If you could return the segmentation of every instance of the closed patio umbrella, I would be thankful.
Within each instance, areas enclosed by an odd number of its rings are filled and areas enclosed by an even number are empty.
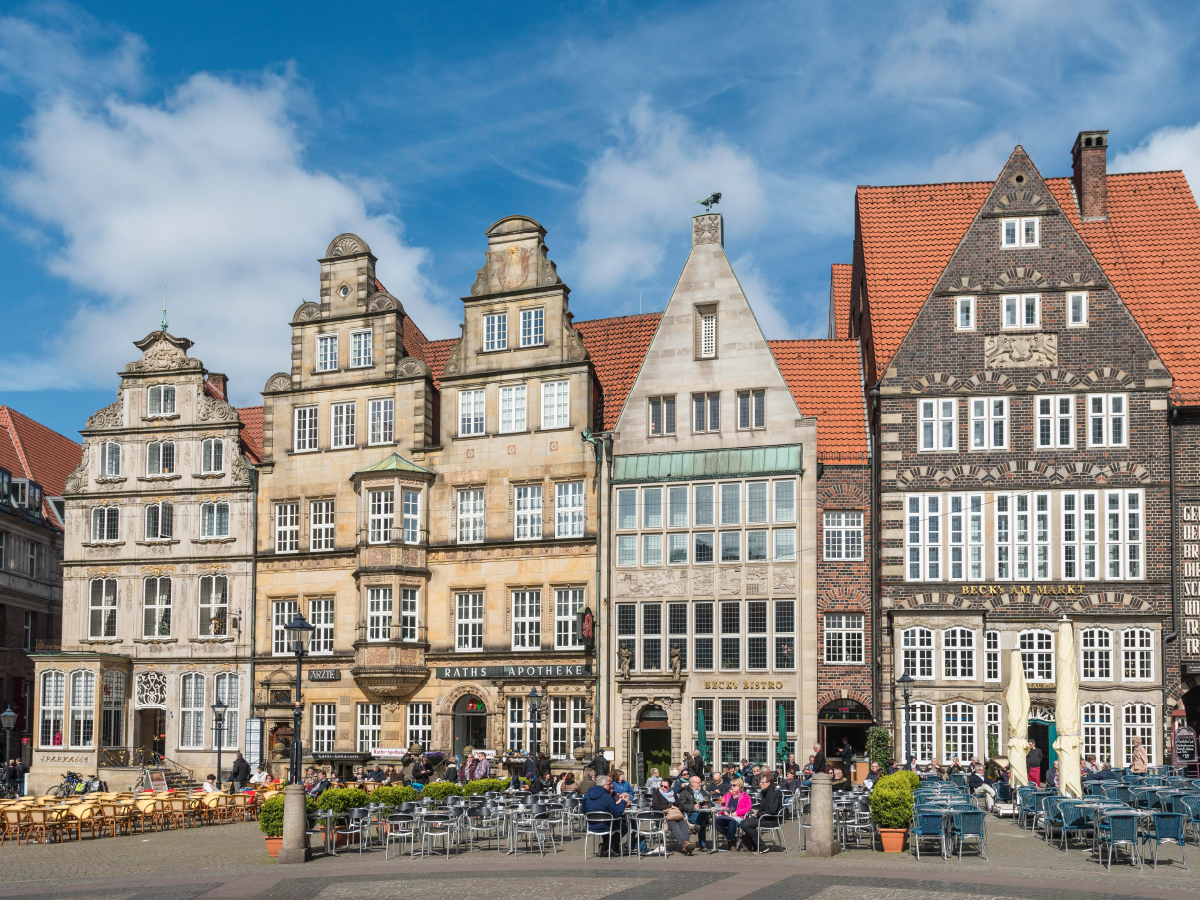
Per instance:
[[[1006,696],[1008,720],[1008,758],[1011,768],[1011,785],[1016,786],[1029,785],[1026,763],[1029,704],[1029,696],[1023,666],[1021,651],[1015,647],[1011,654],[1010,673],[1010,680]]]
[[[1053,746],[1058,755],[1059,769],[1059,795],[1077,798],[1082,796],[1080,761],[1080,714],[1078,693],[1079,689],[1078,674],[1071,622],[1064,618],[1059,627],[1056,654],[1056,706],[1055,717],[1058,734]]]
[[[703,708],[697,710],[698,718],[698,729],[697,748],[703,761],[707,764],[709,761],[708,745],[707,741],[705,716]]]
[[[781,702],[778,706],[777,724],[778,728],[777,757],[778,767],[782,769],[786,766],[788,753],[786,736],[787,734],[785,709]]]

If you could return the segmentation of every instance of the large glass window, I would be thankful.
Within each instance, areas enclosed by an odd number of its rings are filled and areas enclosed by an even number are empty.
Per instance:
[[[146,578],[144,582],[143,621],[143,637],[168,637],[171,633],[172,583],[169,576]]]
[[[309,653],[315,655],[331,654],[334,649],[334,632],[335,626],[333,598],[310,599],[310,609],[309,622],[315,627],[309,645]]]
[[[741,606],[739,601],[725,601],[720,603],[721,649],[721,670],[741,670]]]
[[[420,539],[420,498],[421,494],[419,490],[402,489],[402,540],[406,543],[418,543]]]
[[[747,670],[766,670],[768,665],[768,639],[767,635],[768,627],[768,620],[767,601],[752,600],[747,602]]]
[[[368,404],[369,420],[369,443],[373,445],[382,444],[389,444],[394,442],[394,399],[369,400]]]
[[[1156,726],[1156,719],[1154,707],[1148,704],[1133,703],[1123,707],[1123,766],[1129,766],[1133,760],[1133,740],[1138,739],[1146,750],[1148,763],[1151,767],[1156,764],[1154,746]]]
[[[693,665],[696,670],[710,670],[714,668],[714,604],[710,602],[701,602],[694,605],[693,618],[694,622],[693,631]],[[710,714],[708,722],[711,728],[712,718]]]
[[[71,674],[70,715],[70,747],[75,748],[92,748],[94,742],[95,674],[89,671],[78,671]]]
[[[943,707],[944,748],[942,761],[947,764],[957,761],[965,764],[976,755],[976,730],[975,707],[965,703],[951,703]]]
[[[1019,644],[1027,682],[1044,683],[1053,683],[1055,679],[1054,670],[1054,634],[1046,630],[1029,630],[1019,633]]]
[[[542,487],[539,483],[530,485],[519,485],[514,488],[515,504],[515,539],[520,540],[533,540],[542,538]]]
[[[943,674],[947,680],[972,680],[976,679],[975,668],[975,632],[966,628],[951,628],[942,632],[943,656]]]
[[[909,730],[909,737],[912,755],[917,763],[927,763],[933,760],[934,752],[934,706],[923,702],[913,702],[909,708],[910,715],[901,712],[905,725]]]
[[[824,643],[826,664],[855,664],[864,662],[864,646],[863,615],[855,613],[835,613],[824,615]]]
[[[564,428],[569,427],[569,381],[546,382],[542,384],[542,429]]]
[[[555,646],[559,649],[576,649],[583,646],[579,629],[578,615],[583,607],[584,590],[580,588],[555,588]]]
[[[430,750],[432,735],[432,703],[408,703],[408,712],[407,746],[411,747],[415,744],[425,751]]]
[[[90,584],[89,638],[107,638],[116,637],[117,597],[117,580],[111,579],[93,579]]]
[[[512,591],[512,650],[541,649],[541,592],[537,590]]]
[[[104,672],[102,679],[102,712],[101,745],[105,747],[123,747],[125,730],[124,725],[126,701],[126,675],[121,672],[109,670]]]
[[[230,505],[226,502],[218,502],[216,503],[202,503],[200,508],[201,534],[201,539],[214,539],[225,538],[229,536],[230,522]]]
[[[39,732],[39,745],[43,747],[63,747],[63,738],[65,703],[65,675],[60,672],[52,671],[43,673],[41,683],[40,721]]]
[[[392,636],[393,606],[392,587],[368,588],[368,622],[367,637],[369,641],[389,641]]]
[[[915,626],[902,631],[902,667],[913,679],[930,680],[934,678],[933,661],[933,633],[931,629]]]
[[[457,543],[471,543],[482,542],[484,538],[484,488],[457,490]]]
[[[293,620],[298,608],[296,600],[273,602],[272,629],[272,654],[278,656],[290,654],[286,625]]]
[[[212,637],[228,635],[228,575],[209,575],[199,578],[199,618],[198,635]]]
[[[1080,634],[1080,643],[1081,663],[1079,673],[1081,681],[1112,681],[1112,632],[1103,628],[1087,628]]]
[[[456,650],[460,652],[471,652],[483,649],[483,592],[469,592],[456,594]]]
[[[356,442],[356,403],[352,402],[331,404],[331,447],[335,449],[354,447]]]
[[[584,533],[584,484],[581,480],[571,482],[560,482],[555,485],[556,509],[556,537],[563,538],[582,537]]]
[[[483,348],[485,352],[499,351],[507,349],[507,313],[498,313],[484,316],[484,339]]]
[[[368,492],[369,515],[369,525],[368,542],[374,544],[387,543],[391,540],[394,521],[394,488],[385,490],[372,490]]]
[[[371,753],[378,748],[381,738],[381,704],[361,703],[357,705],[357,752],[362,753]]]
[[[336,704],[331,703],[325,704],[312,704],[313,720],[313,741],[312,752],[317,753],[332,753],[334,749],[336,736]]]
[[[181,715],[180,730],[180,748],[203,749],[205,730],[204,726],[205,714],[205,679],[202,674],[189,673],[182,676],[181,681],[180,706]]]
[[[1122,668],[1124,681],[1151,681],[1154,677],[1153,652],[1153,633],[1147,628],[1131,628],[1122,631]]]
[[[1113,739],[1114,735],[1113,706],[1101,703],[1083,704],[1081,712],[1083,754],[1085,758],[1090,755],[1095,755],[1096,763],[1113,763]]]
[[[783,670],[795,668],[795,634],[796,625],[794,600],[775,600],[774,605],[774,669]]]

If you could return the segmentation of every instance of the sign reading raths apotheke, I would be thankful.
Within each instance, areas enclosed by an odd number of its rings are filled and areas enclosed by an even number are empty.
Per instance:
[[[435,670],[435,677],[444,680],[464,680],[482,678],[522,678],[589,678],[594,676],[590,664],[569,664],[565,665],[437,666]]]

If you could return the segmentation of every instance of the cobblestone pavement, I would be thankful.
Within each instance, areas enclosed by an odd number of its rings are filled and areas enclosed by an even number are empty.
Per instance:
[[[969,851],[962,860],[943,861],[935,852],[918,860],[910,854],[886,854],[853,848],[831,859],[809,859],[795,849],[796,828],[789,822],[790,853],[708,855],[582,860],[582,841],[569,842],[558,854],[509,857],[490,850],[412,860],[406,855],[385,861],[381,850],[316,859],[304,866],[279,866],[268,859],[256,822],[46,845],[0,845],[0,896],[39,900],[240,900],[412,900],[485,900],[492,897],[518,897],[522,900],[749,900],[882,900],[1028,898],[1055,900],[1114,897],[1200,898],[1200,851],[1188,847],[1197,871],[1185,871],[1176,848],[1168,848],[1157,872],[1120,865],[1108,872],[1078,846],[1065,853],[1007,821],[990,820],[987,860]]]

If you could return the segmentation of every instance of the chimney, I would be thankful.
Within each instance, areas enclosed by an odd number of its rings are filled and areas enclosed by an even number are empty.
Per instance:
[[[1080,132],[1072,149],[1074,187],[1082,219],[1102,219],[1107,217],[1106,148],[1108,130]]]
[[[227,385],[227,375],[219,373],[208,373],[208,380],[213,387],[219,392],[219,399],[228,400]]]

